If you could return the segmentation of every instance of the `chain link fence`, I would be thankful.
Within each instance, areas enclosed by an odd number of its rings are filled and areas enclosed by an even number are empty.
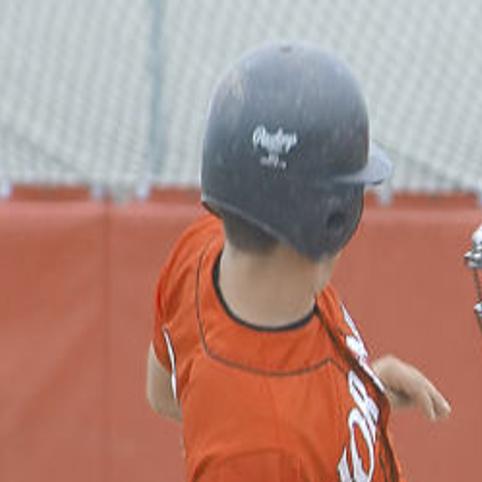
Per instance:
[[[435,2],[376,0],[317,0],[244,0],[240,2],[232,0],[81,0],[0,0],[0,191],[7,192],[6,186],[15,184],[96,186],[121,195],[147,194],[151,186],[197,187],[204,118],[210,94],[219,75],[245,50],[265,42],[283,39],[306,40],[345,58],[360,80],[368,101],[373,137],[389,152],[397,167],[391,184],[392,190],[425,193],[482,192],[482,137],[479,132],[482,119],[482,58],[477,47],[482,44],[482,3],[478,0],[439,0]]]

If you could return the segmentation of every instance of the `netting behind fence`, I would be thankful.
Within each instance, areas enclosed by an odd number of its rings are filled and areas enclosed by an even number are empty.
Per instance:
[[[392,187],[398,190],[433,192],[460,190],[482,192],[482,138],[478,132],[482,116],[482,60],[477,47],[482,44],[482,3],[478,0],[439,0],[435,2],[376,0],[317,0],[245,0],[241,2],[208,0],[55,0],[8,2],[1,0],[0,11],[0,178],[14,183],[101,184],[116,190],[133,190],[147,181],[156,185],[197,186],[203,123],[210,94],[220,73],[245,50],[263,42],[279,39],[299,39],[313,42],[340,55],[352,66],[366,93],[371,116],[373,137],[386,147],[397,165]]]
[[[9,178],[12,182],[61,184],[104,183],[112,185],[135,183],[142,169],[146,152],[149,117],[150,80],[146,68],[149,49],[149,24],[144,0],[27,0],[7,2],[1,0],[0,15],[0,176]]]

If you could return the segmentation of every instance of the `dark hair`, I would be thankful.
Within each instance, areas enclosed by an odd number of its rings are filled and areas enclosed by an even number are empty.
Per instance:
[[[266,254],[272,251],[278,245],[279,241],[272,235],[263,230],[256,225],[248,221],[233,213],[217,208],[216,213],[223,221],[226,238],[228,239],[229,243],[241,251],[256,254]]]

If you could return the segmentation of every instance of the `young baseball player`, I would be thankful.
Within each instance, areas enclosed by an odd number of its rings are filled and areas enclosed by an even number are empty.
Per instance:
[[[446,416],[451,409],[442,396],[419,371],[393,357],[385,357],[371,364],[358,329],[329,281],[336,261],[358,225],[362,213],[364,186],[381,182],[390,174],[389,160],[370,146],[367,112],[360,89],[347,67],[335,58],[304,44],[262,46],[244,57],[221,79],[211,103],[204,139],[202,166],[202,202],[212,212],[193,224],[178,241],[162,271],[157,290],[155,331],[148,357],[147,396],[155,411],[183,422],[187,480],[207,482],[308,482],[322,481],[359,482],[403,480],[387,430],[390,406],[419,405],[432,420]]]

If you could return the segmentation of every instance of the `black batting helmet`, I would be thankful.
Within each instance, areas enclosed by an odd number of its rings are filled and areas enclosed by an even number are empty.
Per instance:
[[[347,67],[337,59],[309,45],[295,43],[264,46],[242,57],[220,81],[211,101],[204,138],[201,176],[202,202],[213,211],[219,209],[233,213],[293,247],[302,254],[315,260],[326,254],[334,254],[346,244],[356,229],[362,212],[364,185],[378,183],[387,178],[391,170],[390,161],[378,150],[370,149],[367,109],[359,86]]]

